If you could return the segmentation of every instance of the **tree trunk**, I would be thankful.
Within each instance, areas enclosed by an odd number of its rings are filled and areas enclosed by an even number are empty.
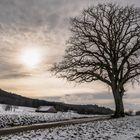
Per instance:
[[[114,116],[115,118],[124,117],[125,115],[124,111],[123,98],[123,94],[118,91],[120,90],[113,90],[114,99],[115,103],[115,112]]]

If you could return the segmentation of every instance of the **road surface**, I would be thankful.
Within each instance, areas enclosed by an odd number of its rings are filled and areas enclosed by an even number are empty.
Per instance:
[[[107,120],[112,118],[109,116],[95,116],[97,117],[90,118],[86,118],[74,119],[61,121],[55,122],[45,123],[35,124],[24,126],[20,126],[8,128],[4,128],[0,129],[0,136],[5,135],[16,133],[24,131],[32,130],[43,129],[47,128],[58,127],[67,125],[76,124],[91,122],[103,120]]]

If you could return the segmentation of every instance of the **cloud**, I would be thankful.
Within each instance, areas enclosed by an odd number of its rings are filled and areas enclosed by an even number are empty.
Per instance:
[[[0,0],[0,65],[0,69],[1,73],[0,77],[1,79],[8,78],[18,78],[32,75],[21,66],[18,61],[18,55],[21,49],[23,49],[28,43],[32,43],[37,44],[42,47],[43,50],[46,51],[46,55],[44,55],[44,60],[41,67],[44,68],[45,63],[51,64],[61,56],[64,51],[64,47],[65,41],[68,35],[67,36],[68,18],[78,12],[81,8],[87,1],[81,0],[73,1],[60,0],[59,2],[56,0],[18,0]]]
[[[68,103],[81,104],[97,104],[95,103],[99,104],[98,103],[101,105],[105,105],[112,104],[114,102],[113,97],[114,96],[110,93],[106,92],[101,92],[103,93],[99,92],[98,93],[96,92],[97,93],[89,92],[85,93],[87,92],[83,93],[67,94],[62,96],[58,96],[44,97],[42,98],[50,101],[56,101]]]
[[[27,77],[31,76],[31,73],[24,70],[23,66],[21,65],[15,64],[11,62],[10,63],[10,59],[9,61],[5,60],[2,60],[1,58],[0,63],[0,79],[7,79],[16,78],[14,79],[19,78]]]
[[[29,27],[30,26],[32,27],[43,26],[47,24],[51,26],[48,26],[52,29],[53,29],[60,26],[63,27],[65,26],[63,25],[68,26],[64,23],[67,22],[65,19],[69,19],[70,16],[74,15],[80,10],[87,6],[89,2],[93,1],[91,0],[67,0],[69,1],[63,0],[39,0],[14,0],[0,0],[0,20],[1,24],[8,25],[12,25],[25,26]]]
[[[14,79],[18,78],[22,78],[32,76],[30,74],[25,72],[21,73],[20,71],[20,73],[16,72],[15,73],[11,72],[8,74],[2,74],[0,75],[0,79],[13,79],[14,77]]]
[[[32,78],[37,75],[39,77],[36,79],[31,79],[29,83],[23,87],[21,86],[23,89],[20,88],[20,90],[24,90],[24,94],[30,90],[26,87],[30,84],[30,88],[32,91],[36,87],[36,94],[45,94],[43,95],[49,94],[49,95],[53,94],[55,89],[55,94],[61,94],[65,92],[69,93],[73,93],[77,90],[73,86],[69,86],[70,91],[64,82],[58,81],[54,78],[50,77],[46,77],[47,69],[48,65],[50,65],[56,61],[60,59],[63,54],[66,47],[65,42],[69,37],[70,33],[69,32],[69,21],[70,17],[73,17],[81,13],[82,9],[99,2],[104,2],[115,1],[117,0],[0,0],[0,78],[2,82],[5,79],[13,79],[13,78],[18,80],[26,77]],[[42,49],[44,53],[44,59],[40,65],[40,68],[35,70],[30,71],[23,66],[19,61],[19,57],[20,53],[24,48],[28,46],[28,44],[34,44]],[[121,1],[123,0],[118,0],[117,3],[127,4],[131,4],[135,3],[136,6],[140,5],[139,0],[129,0]],[[92,97],[97,100],[103,98],[107,101],[111,97],[105,93],[106,94],[96,94]],[[80,90],[80,92],[86,91],[90,89],[95,86],[90,86],[84,85]],[[14,89],[18,85],[14,84],[16,85],[9,87]],[[35,85],[32,81],[36,81]],[[8,82],[4,84],[8,86]],[[47,89],[44,91],[41,89]]]

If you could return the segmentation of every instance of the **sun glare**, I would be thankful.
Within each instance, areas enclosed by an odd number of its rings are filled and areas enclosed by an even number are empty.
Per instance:
[[[21,54],[21,60],[24,65],[30,68],[34,68],[35,67],[40,63],[41,59],[41,54],[39,49],[33,48],[28,48],[24,50],[23,50]]]

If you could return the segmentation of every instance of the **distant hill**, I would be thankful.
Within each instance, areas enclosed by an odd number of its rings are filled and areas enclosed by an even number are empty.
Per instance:
[[[96,105],[82,105],[66,104],[61,102],[57,102],[41,100],[29,98],[21,96],[16,94],[10,93],[1,89],[0,90],[0,104],[7,104],[19,106],[33,107],[37,107],[36,108],[40,106],[53,106],[59,111],[66,111],[64,112],[71,110],[77,112],[81,114],[111,114],[114,112],[111,109],[103,107],[100,107]]]
[[[41,105],[47,105],[48,102],[46,101],[36,99],[26,98],[28,97],[23,97],[23,96],[8,92],[1,89],[0,90],[0,103],[3,104],[7,104],[20,106],[33,107],[37,107]]]

